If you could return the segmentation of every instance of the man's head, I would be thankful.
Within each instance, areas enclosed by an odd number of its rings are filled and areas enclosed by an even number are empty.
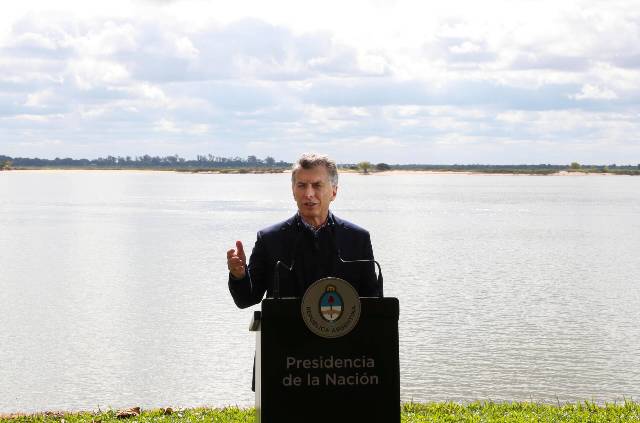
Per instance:
[[[330,204],[336,197],[338,186],[338,177],[337,168],[335,162],[325,155],[321,155],[310,153],[304,153],[294,165],[292,171],[292,189],[294,198],[297,204],[300,215],[306,222],[315,226],[319,226],[326,221]]]

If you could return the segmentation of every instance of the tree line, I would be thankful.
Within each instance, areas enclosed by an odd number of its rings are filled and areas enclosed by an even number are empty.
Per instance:
[[[49,159],[0,156],[0,168],[18,168],[22,167],[35,168],[43,167],[86,168],[125,169],[129,168],[172,169],[183,169],[196,168],[200,169],[235,168],[282,168],[289,167],[293,164],[281,160],[277,160],[270,156],[263,158],[251,155],[246,158],[236,157],[222,157],[209,154],[207,155],[197,155],[196,159],[186,159],[178,155],[164,156],[152,156],[148,155],[136,156],[115,156],[99,157],[95,159],[84,159],[62,158]]]
[[[270,156],[262,158],[252,155],[245,158],[239,157],[225,157],[208,155],[197,155],[195,159],[186,159],[178,155],[162,156],[111,156],[88,159],[58,158],[50,159],[15,157],[0,155],[0,170],[16,168],[52,168],[115,169],[176,169],[180,170],[237,169],[268,169],[280,170],[292,167],[292,163],[275,159]],[[581,164],[574,162],[568,165],[540,164],[493,165],[479,164],[394,164],[380,163],[374,164],[367,161],[363,161],[356,164],[338,164],[342,168],[357,170],[367,173],[371,171],[378,172],[390,170],[419,170],[503,173],[550,174],[562,171],[597,173],[640,174],[640,165],[618,165],[614,164],[604,165]]]
[[[637,175],[640,174],[640,164],[634,165],[621,165],[611,164],[607,165],[595,164],[589,164],[581,165],[575,161],[568,165],[546,164],[525,164],[503,165],[471,164],[455,164],[451,165],[443,164],[414,164],[392,165],[390,169],[415,170],[448,171],[492,173],[512,173],[535,174],[550,174],[562,171],[568,171],[590,173],[611,173]],[[378,168],[379,164],[374,167]]]

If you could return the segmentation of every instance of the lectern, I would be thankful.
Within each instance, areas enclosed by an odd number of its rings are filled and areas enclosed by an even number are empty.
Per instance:
[[[349,332],[339,337],[324,337],[312,332],[303,319],[304,309],[301,298],[267,298],[262,301],[261,311],[255,311],[250,329],[256,332],[255,386],[257,423],[310,423],[373,422],[400,423],[400,386],[398,330],[399,304],[397,298],[360,298],[359,320]]]

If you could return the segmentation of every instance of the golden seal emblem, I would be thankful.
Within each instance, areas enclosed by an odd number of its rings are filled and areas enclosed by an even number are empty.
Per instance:
[[[326,338],[336,338],[348,334],[357,324],[359,320],[361,309],[360,299],[354,287],[342,279],[331,277],[315,281],[307,290],[302,299],[301,309],[302,317],[309,330],[319,336]]]

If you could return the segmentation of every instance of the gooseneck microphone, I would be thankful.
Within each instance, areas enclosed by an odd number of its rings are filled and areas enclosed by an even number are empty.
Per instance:
[[[301,236],[301,231],[296,236],[291,252],[291,257],[290,266],[280,260],[277,261],[274,267],[274,274],[273,297],[279,300],[280,296],[280,266],[290,272],[292,272],[295,264],[295,260],[297,249]]]
[[[377,282],[379,287],[379,293],[378,297],[383,299],[383,277],[380,264],[374,259],[365,259],[349,260],[345,260],[342,256],[340,248],[338,246],[337,236],[334,224],[331,227],[332,240],[334,248],[337,254],[338,260],[342,263],[348,264],[363,263],[373,263],[377,266],[378,270]]]
[[[280,294],[279,290],[280,286],[280,275],[279,268],[281,267],[291,272],[295,264],[295,259],[292,258],[290,266],[287,266],[283,261],[279,260],[276,263],[274,267],[274,285],[273,294],[274,298],[278,299],[280,298]]]
[[[343,259],[341,252],[339,248],[336,249],[338,258],[341,263],[373,263],[377,266],[378,272],[377,280],[379,288],[379,298],[383,298],[383,277],[380,264],[374,259],[369,259],[347,260]]]

